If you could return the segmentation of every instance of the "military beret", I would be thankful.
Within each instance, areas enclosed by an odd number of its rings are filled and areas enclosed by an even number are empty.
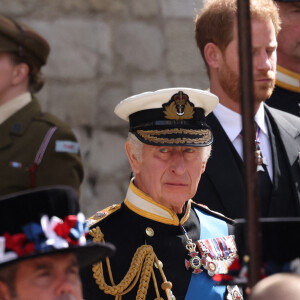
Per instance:
[[[122,101],[115,107],[115,114],[124,120],[129,121],[129,131],[133,133],[139,140],[146,144],[160,146],[205,146],[210,145],[213,141],[212,133],[204,118],[215,108],[218,103],[218,97],[211,93],[203,90],[180,87],[163,89],[155,91],[147,92],[129,97]]]
[[[15,52],[21,57],[28,59],[38,67],[45,65],[50,51],[50,47],[48,43],[45,39],[32,29],[26,25],[15,21],[15,20],[2,16],[0,16],[0,52]]]

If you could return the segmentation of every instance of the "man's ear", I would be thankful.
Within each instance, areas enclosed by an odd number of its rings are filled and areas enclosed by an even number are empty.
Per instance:
[[[204,161],[202,162],[201,171],[201,176],[203,174],[206,168],[206,163],[208,162]]]
[[[20,64],[15,65],[13,73],[12,83],[13,85],[17,85],[21,83],[22,83],[28,79],[29,71],[29,67],[28,65],[24,63],[20,63]]]
[[[130,142],[127,141],[125,145],[125,149],[129,162],[131,166],[132,171],[136,174],[138,174],[140,170],[140,162],[136,156],[133,152],[132,146]]]
[[[0,281],[0,300],[9,300],[11,299],[10,292],[8,287],[4,282]]]
[[[205,59],[207,63],[211,68],[215,69],[219,67],[220,58],[222,57],[222,53],[219,47],[213,43],[211,42],[207,44],[206,44],[204,48],[204,53]]]

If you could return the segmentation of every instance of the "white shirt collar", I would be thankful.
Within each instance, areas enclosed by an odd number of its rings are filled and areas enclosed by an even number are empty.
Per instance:
[[[239,135],[242,130],[242,117],[239,113],[235,112],[232,110],[219,103],[213,112],[214,114],[217,118],[225,131],[231,142],[233,142]],[[265,115],[263,102],[261,102],[261,103],[258,110],[255,115],[254,119],[263,132],[268,136],[268,132],[267,127],[265,120]]]
[[[242,118],[240,114],[235,112],[232,110],[219,103],[213,112],[215,116],[216,116],[223,128],[232,143],[235,140],[240,133],[242,129]]]
[[[268,136],[268,131],[265,119],[265,111],[263,102],[261,102],[261,103],[258,110],[255,115],[254,119],[260,128],[263,133]]]

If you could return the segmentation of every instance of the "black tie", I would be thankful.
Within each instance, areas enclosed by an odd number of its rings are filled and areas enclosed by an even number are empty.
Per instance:
[[[261,207],[261,215],[262,217],[266,217],[268,216],[269,206],[270,201],[272,192],[272,183],[268,173],[267,167],[264,158],[260,149],[260,140],[259,138],[260,130],[259,126],[255,123],[256,132],[255,147],[255,154],[257,166],[258,185]]]

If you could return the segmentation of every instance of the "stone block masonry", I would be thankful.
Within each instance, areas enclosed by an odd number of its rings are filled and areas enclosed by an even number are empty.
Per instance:
[[[51,52],[47,66],[43,70],[47,83],[38,96],[44,109],[67,121],[74,130],[80,142],[85,171],[85,177],[81,190],[81,208],[87,216],[111,204],[121,202],[125,195],[130,174],[130,168],[123,148],[129,126],[113,114],[114,107],[121,100],[133,94],[156,89],[180,86],[208,89],[208,80],[204,66],[194,40],[194,26],[193,21],[197,11],[202,7],[202,0],[25,0],[0,0],[1,14],[10,16],[31,26],[45,37],[51,45]]]

